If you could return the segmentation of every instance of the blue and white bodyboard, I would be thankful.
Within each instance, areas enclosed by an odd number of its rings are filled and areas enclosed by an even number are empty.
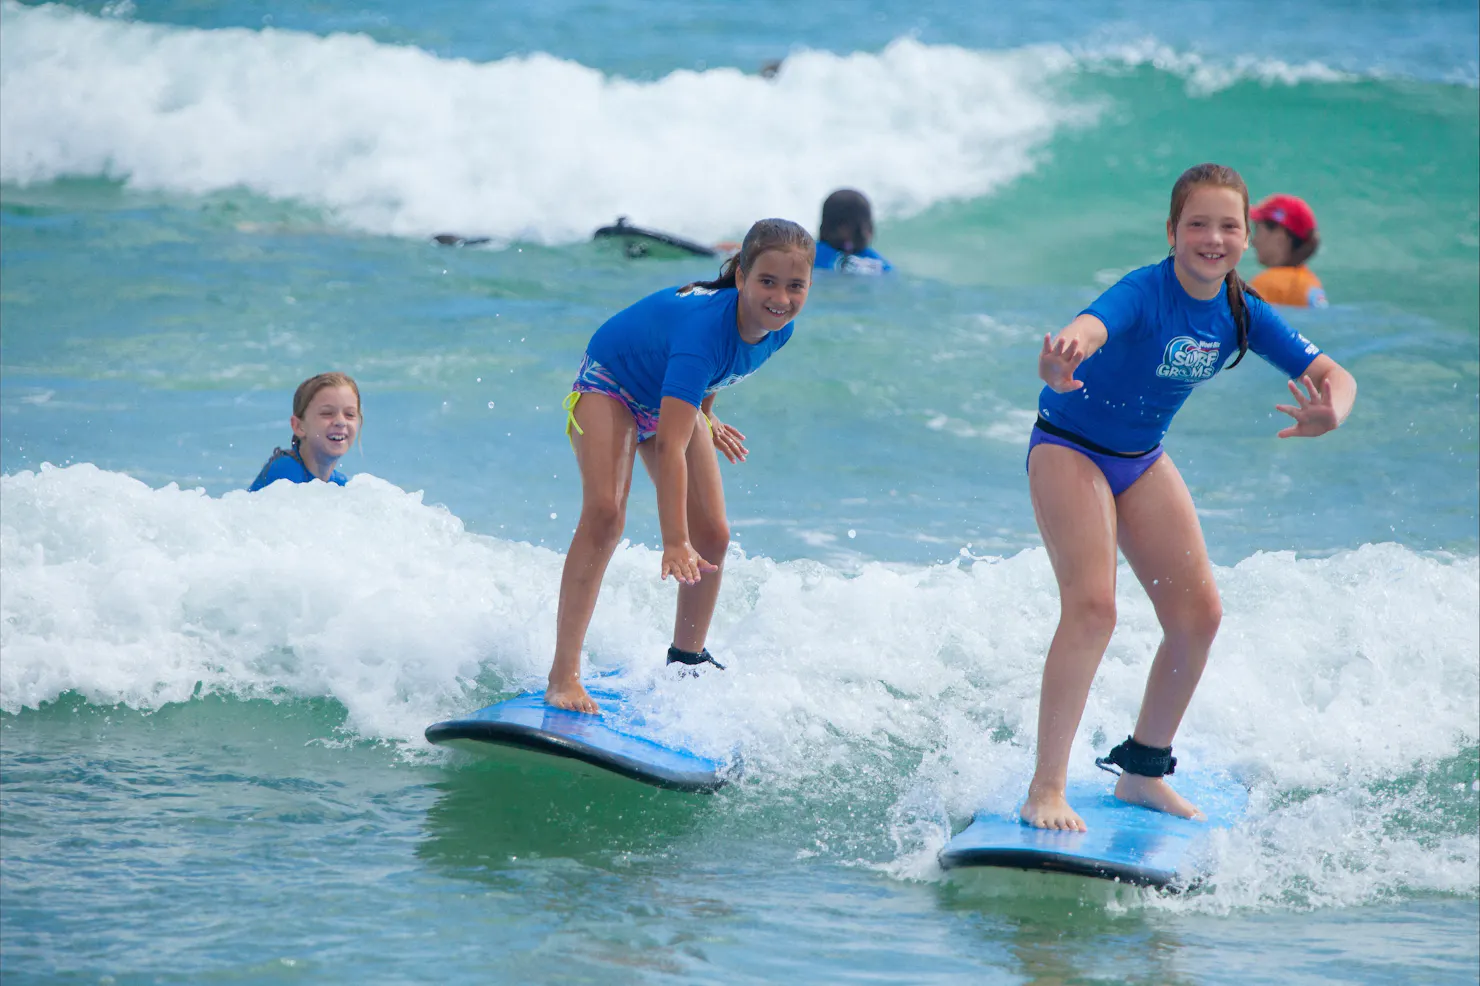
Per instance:
[[[1070,874],[1158,888],[1189,885],[1198,879],[1199,850],[1213,830],[1230,827],[1244,814],[1249,796],[1245,787],[1225,775],[1205,774],[1175,778],[1176,789],[1206,813],[1207,821],[1192,821],[1122,802],[1113,796],[1113,780],[1072,783],[1067,792],[1069,801],[1087,825],[1088,832],[1047,831],[1022,823],[1015,806],[1008,812],[978,813],[970,825],[948,842],[937,857],[944,870],[990,867]]]
[[[603,710],[597,714],[580,713],[546,705],[543,691],[529,692],[474,712],[463,718],[436,723],[425,730],[427,741],[486,755],[526,754],[512,759],[528,761],[530,754],[547,765],[590,766],[661,788],[685,792],[712,793],[727,784],[735,766],[662,741],[626,704],[622,693],[597,687],[587,689]]]

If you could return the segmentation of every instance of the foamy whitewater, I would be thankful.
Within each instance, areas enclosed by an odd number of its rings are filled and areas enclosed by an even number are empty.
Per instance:
[[[428,723],[455,716],[491,693],[539,686],[552,651],[561,556],[547,549],[468,533],[454,516],[371,476],[359,476],[345,489],[279,484],[260,494],[149,488],[125,476],[84,465],[1,477],[4,599],[0,707],[11,715],[75,692],[93,704],[150,710],[210,693],[275,700],[332,698],[347,709],[346,734],[428,752],[419,735]],[[641,708],[670,735],[716,755],[738,746],[753,783],[792,790],[823,782],[852,763],[921,757],[908,782],[913,811],[924,787],[945,817],[1012,801],[1030,773],[1039,674],[1058,611],[1051,572],[1042,549],[930,567],[869,564],[848,575],[817,563],[731,556],[710,646],[733,661],[732,673],[681,682],[660,670],[672,618],[673,588],[654,579],[658,552],[625,544],[612,564],[588,644],[595,668],[625,668],[636,682],[653,684]],[[1281,898],[1297,881],[1313,903],[1355,903],[1396,887],[1474,893],[1480,857],[1470,837],[1393,839],[1384,822],[1409,801],[1372,795],[1370,779],[1414,772],[1476,744],[1479,695],[1473,660],[1480,647],[1480,569],[1475,560],[1426,556],[1386,543],[1318,560],[1265,552],[1217,572],[1228,612],[1178,748],[1185,769],[1224,767],[1253,786],[1251,818],[1221,846],[1232,886],[1217,907]],[[1093,752],[1133,720],[1160,634],[1149,602],[1123,567],[1119,626],[1093,691],[1075,749],[1078,773],[1093,774]],[[1329,859],[1332,819],[1345,834],[1347,861]],[[1452,799],[1472,805],[1480,794],[1469,784]],[[918,849],[932,861],[947,831]],[[1296,804],[1270,808],[1295,791],[1308,792]]]
[[[700,237],[739,233],[762,211],[808,214],[828,191],[842,183],[868,187],[884,214],[907,214],[941,199],[978,196],[1028,170],[1034,153],[1059,125],[1087,117],[1087,110],[1057,106],[1043,90],[1068,57],[1055,50],[992,55],[902,40],[875,55],[795,54],[773,82],[735,70],[679,71],[649,84],[609,76],[543,53],[486,64],[442,60],[418,50],[377,44],[362,36],[317,37],[288,31],[191,31],[103,20],[60,8],[22,10],[7,1],[0,74],[0,180],[27,184],[70,175],[110,175],[139,188],[202,193],[235,187],[324,207],[351,227],[413,236],[451,229],[555,243],[589,237],[593,219],[631,213],[665,229]],[[787,141],[755,143],[751,135],[786,129]]]
[[[1079,69],[1125,71],[1144,64],[1185,76],[1192,91],[1206,94],[1247,78],[1284,85],[1349,78],[1323,65],[1244,57],[1224,65],[1149,41],[1077,53],[1057,44],[988,53],[900,38],[876,54],[795,51],[773,80],[731,69],[679,70],[651,83],[624,79],[541,53],[477,65],[343,33],[325,37],[273,29],[188,30],[91,17],[64,7],[25,8],[5,0],[0,58],[0,180],[26,185],[69,176],[107,175],[135,188],[201,194],[235,188],[324,208],[342,223],[371,232],[421,236],[451,230],[510,240],[563,243],[586,238],[595,224],[629,213],[652,225],[701,239],[739,235],[758,214],[809,215],[827,192],[843,184],[867,188],[882,217],[910,216],[937,202],[982,196],[1029,171],[1057,130],[1094,122],[1100,107],[1062,94],[1066,78]],[[784,142],[753,139],[771,131],[786,133]]]
[[[28,5],[0,0],[0,916],[5,982],[140,981],[738,984],[792,982],[1307,984],[1473,983],[1480,972],[1480,92],[1480,12],[1471,1],[1407,6],[1229,0],[1024,3],[992,12],[938,0],[910,5],[547,3],[204,5],[184,0]],[[981,883],[942,872],[936,853],[979,810],[1011,810],[1032,771],[1040,674],[1059,608],[1024,474],[1040,344],[1125,272],[1164,257],[1167,194],[1177,173],[1203,159],[1237,166],[1254,194],[1299,193],[1318,213],[1323,244],[1312,263],[1333,304],[1286,316],[1360,381],[1355,413],[1320,441],[1279,440],[1286,381],[1255,357],[1197,390],[1166,437],[1199,511],[1225,608],[1206,674],[1176,738],[1177,777],[1221,770],[1250,788],[1248,815],[1207,842],[1198,885],[1174,896],[1017,873]],[[655,497],[641,469],[585,647],[590,670],[620,673],[660,735],[745,768],[713,798],[481,764],[425,743],[425,727],[542,685],[553,649],[558,587],[581,496],[559,406],[594,328],[637,297],[714,274],[713,258],[633,260],[591,232],[617,218],[713,243],[773,214],[814,226],[823,195],[846,184],[870,195],[889,278],[817,277],[791,343],[715,408],[747,435],[748,461],[722,465],[732,541],[709,647],[729,669],[683,680],[663,666],[677,590],[660,579]],[[287,431],[293,388],[327,368],[359,380],[365,420],[347,484],[243,490]],[[1092,763],[1132,729],[1160,631],[1146,594],[1122,566],[1116,627],[1076,737],[1070,776],[1110,782]],[[430,234],[490,236],[486,249],[442,248]]]

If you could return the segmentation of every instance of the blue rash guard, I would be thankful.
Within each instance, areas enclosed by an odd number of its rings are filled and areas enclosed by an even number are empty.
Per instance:
[[[831,269],[849,273],[876,275],[893,270],[892,265],[879,254],[870,247],[856,253],[845,253],[822,241],[817,241],[816,246],[816,256],[813,269]]]
[[[795,322],[790,322],[752,346],[740,338],[737,319],[738,290],[696,287],[686,290],[671,287],[652,294],[611,317],[595,333],[587,346],[587,355],[608,370],[639,404],[657,410],[663,397],[675,397],[698,407],[705,397],[750,375],[791,338]]]
[[[308,483],[317,480],[294,451],[277,448],[269,459],[249,488],[249,492],[255,492],[279,480],[285,479],[295,483]],[[327,481],[343,487],[347,482],[347,477],[336,468]]]
[[[1085,386],[1062,394],[1044,386],[1039,398],[1039,415],[1048,423],[1118,453],[1147,451],[1160,444],[1173,418],[1193,389],[1210,379],[1238,354],[1237,331],[1223,285],[1215,298],[1204,302],[1188,295],[1176,278],[1172,257],[1129,273],[1081,313],[1096,316],[1107,328],[1107,342],[1079,366],[1075,375]],[[1272,306],[1246,294],[1249,319],[1248,348],[1293,379],[1299,377],[1322,351],[1289,326]]]

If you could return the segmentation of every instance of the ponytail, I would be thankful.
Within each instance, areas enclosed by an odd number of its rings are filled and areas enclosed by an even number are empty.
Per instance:
[[[738,273],[749,273],[758,257],[767,251],[793,249],[804,253],[808,258],[809,265],[815,261],[816,245],[812,235],[799,225],[786,219],[764,219],[754,223],[746,235],[738,252],[725,261],[717,278],[713,280],[692,282],[679,289],[680,295],[696,289],[712,291],[737,287]]]
[[[1224,369],[1231,369],[1241,361],[1248,349],[1250,316],[1245,294],[1259,300],[1261,296],[1239,276],[1236,270],[1230,270],[1225,277],[1226,291],[1231,314],[1237,330],[1238,354]]]
[[[680,293],[686,293],[696,288],[705,289],[711,291],[737,287],[737,271],[742,252],[737,252],[729,257],[722,266],[718,277],[712,280],[691,282],[680,289]]]

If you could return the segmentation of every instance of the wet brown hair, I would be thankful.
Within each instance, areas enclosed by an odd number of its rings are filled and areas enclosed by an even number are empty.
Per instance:
[[[833,192],[824,200],[818,235],[818,239],[847,254],[857,254],[868,248],[871,243],[873,232],[873,222],[871,206],[866,196],[853,189],[844,188]]]
[[[1174,235],[1186,200],[1194,190],[1200,187],[1217,187],[1230,188],[1238,193],[1243,203],[1245,232],[1246,238],[1251,230],[1249,215],[1249,196],[1247,186],[1237,171],[1229,167],[1210,163],[1205,163],[1186,169],[1173,185],[1168,222]],[[1226,292],[1230,309],[1238,334],[1238,356],[1224,368],[1230,369],[1241,361],[1248,349],[1249,317],[1245,294],[1259,299],[1258,293],[1247,285],[1234,268],[1225,275]]]
[[[1266,221],[1262,225],[1284,231],[1290,240],[1290,249],[1287,259],[1286,266],[1301,266],[1305,264],[1312,258],[1319,248],[1320,240],[1318,231],[1313,229],[1308,237],[1303,239],[1298,237],[1287,228],[1280,224]]]
[[[718,278],[710,281],[696,281],[684,286],[680,291],[687,291],[696,287],[713,290],[737,287],[736,271],[749,274],[756,260],[763,254],[772,250],[796,250],[807,254],[809,265],[815,261],[816,244],[811,234],[797,223],[784,219],[772,218],[755,222],[744,238],[739,252],[728,259],[722,267]]]
[[[356,410],[359,417],[363,420],[363,413],[360,407],[360,393],[356,382],[349,376],[341,372],[328,372],[319,374],[306,380],[296,389],[293,400],[293,417],[303,420],[314,397],[322,390],[330,387],[347,386],[354,392],[356,399]],[[300,440],[295,434],[292,440],[292,450],[298,452]]]

